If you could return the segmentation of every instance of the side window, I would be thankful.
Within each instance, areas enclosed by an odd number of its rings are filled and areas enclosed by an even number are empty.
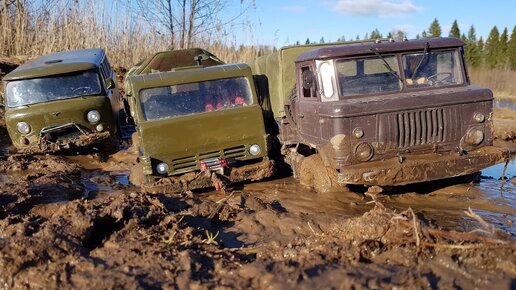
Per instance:
[[[303,87],[302,90],[302,94],[304,98],[316,98],[315,89],[315,77],[312,70],[311,71],[311,67],[307,66],[308,67],[302,67],[301,70],[301,82]]]

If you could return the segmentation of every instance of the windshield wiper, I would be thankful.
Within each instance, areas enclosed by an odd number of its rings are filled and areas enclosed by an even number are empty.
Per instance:
[[[376,48],[371,47],[370,50],[379,58],[383,61],[385,66],[389,71],[389,72],[395,76],[402,82],[402,80],[399,75],[395,72],[382,55],[378,52]]]
[[[429,43],[427,41],[423,52],[423,56],[418,64],[414,70],[413,74],[411,75],[411,79],[414,79],[415,76],[420,67],[428,54]]]

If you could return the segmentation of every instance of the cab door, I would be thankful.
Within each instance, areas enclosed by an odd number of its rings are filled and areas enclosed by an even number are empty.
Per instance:
[[[297,118],[301,137],[306,141],[313,144],[318,144],[321,137],[321,133],[319,121],[319,117],[320,103],[317,96],[315,77],[311,66],[303,66],[298,72],[298,95]]]

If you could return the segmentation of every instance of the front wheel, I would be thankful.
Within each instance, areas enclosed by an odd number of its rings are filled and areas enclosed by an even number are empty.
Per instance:
[[[326,167],[323,162],[319,154],[314,154],[307,157],[303,158],[299,167],[298,172],[298,177],[301,184],[305,186],[313,188],[316,192],[323,193],[333,191],[339,191],[344,189],[342,185],[337,182],[337,174],[335,170],[331,168]]]

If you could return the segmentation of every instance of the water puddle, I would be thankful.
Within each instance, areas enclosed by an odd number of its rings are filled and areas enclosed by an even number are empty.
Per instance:
[[[516,110],[516,101],[511,99],[495,99],[493,102],[493,106],[496,108],[508,108],[514,110]]]

